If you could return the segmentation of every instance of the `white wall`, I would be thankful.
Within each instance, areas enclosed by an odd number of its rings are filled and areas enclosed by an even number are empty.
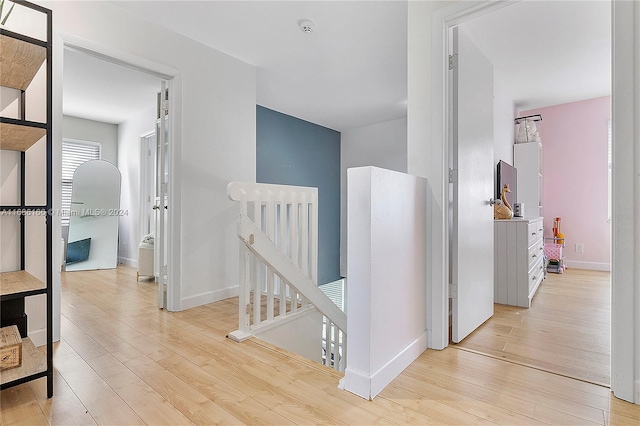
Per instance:
[[[118,126],[114,124],[106,123],[65,115],[63,118],[63,137],[82,141],[97,142],[101,144],[101,159],[108,161],[117,166],[118,152]]]
[[[515,129],[514,120],[516,115],[516,111],[514,103],[511,97],[504,87],[500,75],[500,71],[494,69],[494,111],[493,115],[494,123],[494,166],[493,170],[494,176],[494,182],[497,182],[497,164],[501,159],[511,165],[514,165],[514,154],[513,150],[515,135]],[[496,192],[493,197],[498,198],[499,194]]]
[[[237,292],[238,258],[235,224],[236,206],[226,198],[226,186],[231,180],[255,181],[255,157],[256,71],[255,67],[153,24],[132,16],[109,2],[75,2],[53,1],[38,3],[53,10],[54,32],[54,181],[60,178],[60,143],[62,136],[58,123],[62,122],[63,49],[65,44],[95,51],[167,77],[171,77],[172,153],[170,196],[170,226],[171,241],[169,274],[175,285],[168,295],[169,310],[179,310],[233,295]],[[56,187],[54,194],[54,207],[59,207],[60,192]],[[54,240],[59,240],[59,220],[53,224],[58,233]]]
[[[427,313],[424,260],[426,256],[426,193],[427,183],[425,179],[393,171],[372,167],[349,168],[348,253],[349,275],[347,282],[348,341],[347,366],[343,383],[345,389],[371,400],[405,368],[427,348],[426,317]]]
[[[346,130],[341,133],[341,204],[340,227],[341,231],[340,244],[340,276],[347,276],[346,260],[347,212],[347,169],[352,167],[367,166],[374,166],[406,173],[407,169],[407,119],[403,118],[359,128]]]
[[[119,261],[128,265],[137,266],[138,254],[138,246],[143,236],[140,228],[141,160],[141,137],[155,131],[157,112],[154,104],[148,110],[118,125],[118,167],[122,176],[120,208],[128,213],[120,217],[119,224],[119,244],[118,251]]]
[[[410,1],[408,7],[408,125],[407,133],[408,173],[417,176],[426,177],[428,181],[427,210],[427,253],[425,266],[427,273],[427,298],[431,304],[427,320],[429,347],[436,348],[443,348],[448,340],[448,327],[434,322],[433,318],[447,318],[449,307],[447,296],[443,283],[447,280],[445,218],[447,212],[444,175],[447,165],[442,137],[436,133],[437,126],[443,121],[443,111],[432,107],[432,51],[441,51],[442,47],[432,46],[432,25],[433,13],[452,3],[448,2],[426,2]]]
[[[312,309],[300,315],[296,315],[295,319],[278,321],[278,326],[270,328],[266,327],[262,330],[253,333],[254,337],[299,355],[303,357],[321,364],[322,362],[322,356],[323,316],[321,312],[316,309]]]
[[[515,136],[515,129],[514,120],[516,117],[516,111],[514,103],[510,95],[505,88],[502,83],[499,70],[495,70],[494,79],[494,166],[501,160],[513,165],[513,148]],[[497,171],[494,167],[494,173]]]

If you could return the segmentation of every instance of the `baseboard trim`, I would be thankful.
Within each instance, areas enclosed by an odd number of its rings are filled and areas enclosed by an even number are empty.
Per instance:
[[[420,336],[410,343],[395,356],[379,369],[372,374],[359,370],[347,367],[344,379],[341,383],[345,390],[349,391],[368,400],[372,400],[378,394],[407,367],[427,349],[427,340],[428,334],[425,330]]]
[[[348,366],[345,371],[345,376],[339,381],[339,388],[350,392],[365,399],[370,400],[374,397],[371,396],[371,378],[366,372]]]
[[[568,268],[580,269],[602,271],[611,271],[611,264],[602,262],[589,262],[569,260],[564,260]]]
[[[373,374],[371,387],[372,391],[372,398],[378,394],[407,367],[427,349],[427,333],[425,330],[421,335],[407,346],[381,368]]]
[[[193,296],[187,297],[182,299],[181,304],[181,310],[184,310],[203,305],[215,302],[226,299],[232,297],[238,296],[239,292],[239,286],[236,286],[204,293]]]
[[[37,347],[45,345],[47,341],[46,328],[42,328],[44,329],[34,330],[29,330],[28,332],[28,336],[34,345]]]
[[[121,257],[118,257],[118,263],[128,266],[137,267],[138,265],[138,261],[137,259],[133,259]]]

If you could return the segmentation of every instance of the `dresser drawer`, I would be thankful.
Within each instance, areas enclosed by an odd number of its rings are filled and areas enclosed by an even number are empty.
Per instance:
[[[537,241],[537,240],[542,239],[543,235],[543,220],[538,221],[529,223],[527,226],[528,240],[528,245],[529,247]]]
[[[541,256],[534,265],[529,271],[529,284],[528,288],[529,290],[529,294],[531,294],[532,290],[537,287],[538,283],[543,279],[544,275],[544,264],[543,259]]]
[[[533,297],[544,278],[544,252],[543,217],[526,219],[518,218],[507,220],[495,220],[494,225],[494,299],[496,303],[529,308]]]
[[[544,257],[544,244],[543,239],[539,239],[530,246],[528,250],[528,271],[532,268],[534,264]]]

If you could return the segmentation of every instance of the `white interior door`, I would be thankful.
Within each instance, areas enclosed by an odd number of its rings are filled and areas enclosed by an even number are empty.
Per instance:
[[[494,192],[493,155],[493,66],[464,33],[453,27],[453,144],[453,174],[453,212],[451,232],[451,260],[452,340],[456,343],[460,341],[493,315],[494,292],[493,209],[489,202]]]
[[[168,218],[169,212],[168,208],[169,198],[169,170],[168,163],[169,159],[168,102],[168,90],[166,81],[162,81],[160,95],[158,101],[158,117],[156,131],[156,140],[157,144],[156,155],[156,165],[155,204],[152,208],[156,211],[154,257],[154,270],[158,284],[158,308],[167,308],[168,280],[167,266],[168,262]]]
[[[156,142],[156,134],[155,132],[141,138],[141,213],[141,238],[148,234],[155,233],[155,223],[156,215],[153,207],[155,204],[155,178],[156,172],[155,168],[157,143]]]

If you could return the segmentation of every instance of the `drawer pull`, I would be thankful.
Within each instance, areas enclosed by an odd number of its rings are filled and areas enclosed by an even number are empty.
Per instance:
[[[538,234],[536,232],[531,232],[533,233],[530,235],[535,236]]]
[[[538,276],[533,276],[532,281],[535,281],[537,277]]]
[[[534,253],[532,256],[532,258],[534,258],[538,256]]]

